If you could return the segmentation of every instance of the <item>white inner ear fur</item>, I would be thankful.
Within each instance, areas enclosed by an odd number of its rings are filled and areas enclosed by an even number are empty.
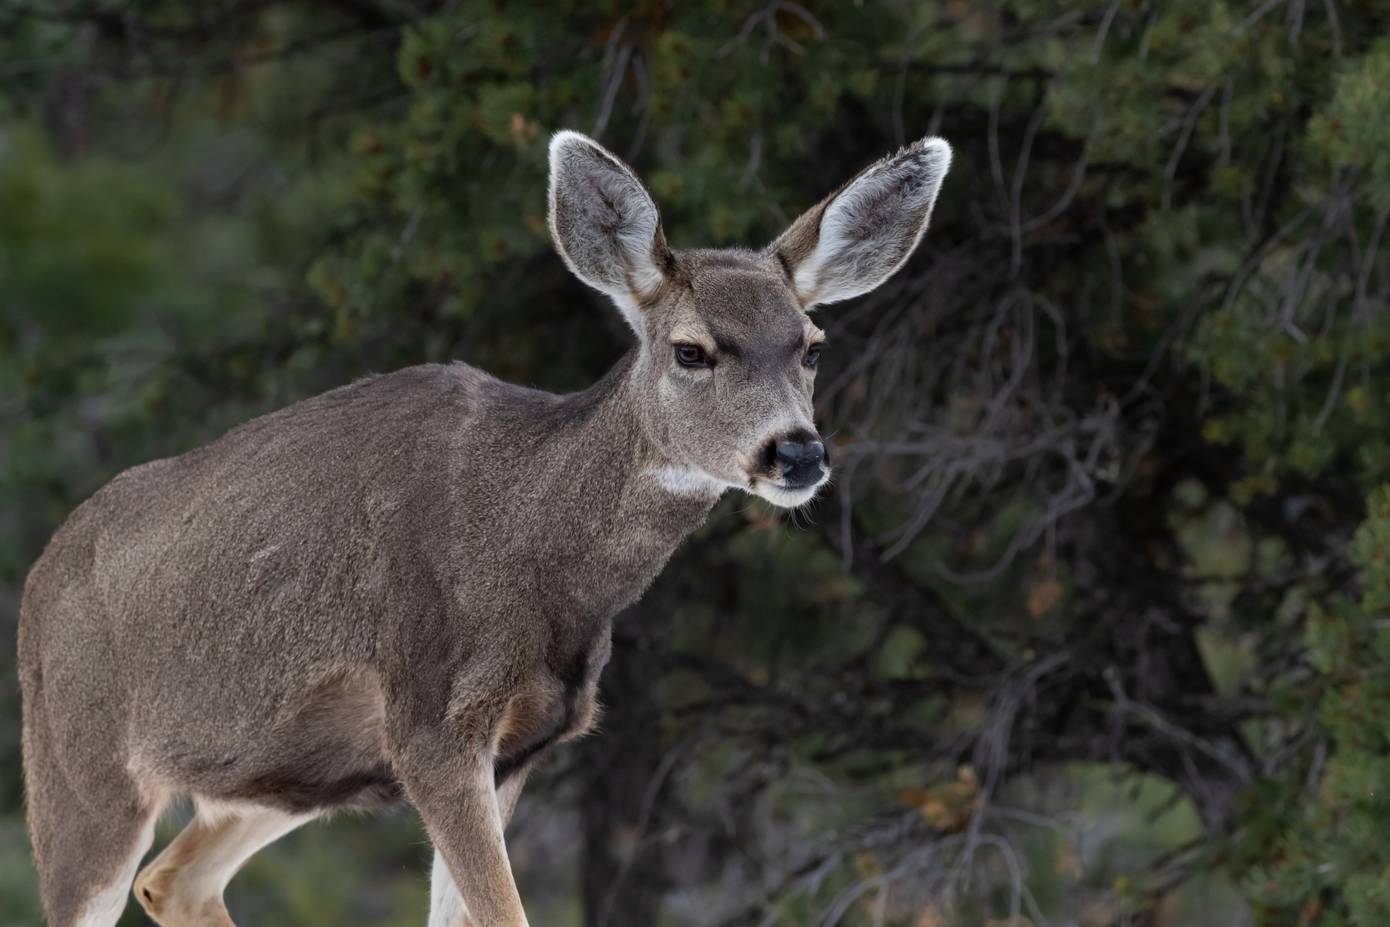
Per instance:
[[[928,226],[932,209],[951,162],[951,148],[943,138],[926,138],[871,166],[833,199],[823,211],[816,246],[796,267],[792,282],[806,307],[849,299],[872,290],[894,274],[910,257]]]
[[[657,292],[664,276],[653,260],[653,252],[660,227],[659,211],[638,178],[610,152],[581,133],[565,130],[556,133],[549,146],[549,222],[556,249],[571,271],[582,281],[610,297],[639,337],[644,336],[639,301]]]

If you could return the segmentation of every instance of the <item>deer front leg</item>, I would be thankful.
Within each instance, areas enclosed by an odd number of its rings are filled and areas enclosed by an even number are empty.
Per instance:
[[[515,770],[509,778],[496,789],[500,817],[504,830],[508,825],[512,817],[528,776],[535,763],[532,761]]]
[[[433,736],[417,739],[397,767],[407,793],[417,807],[436,851],[433,879],[430,927],[529,927],[507,859],[503,833],[503,825],[493,778],[493,758],[485,743],[461,743],[448,746]],[[450,876],[452,885],[445,884],[445,875]]]
[[[465,905],[441,852],[436,848],[433,855],[431,875],[431,891],[428,927],[475,927],[470,919]]]
[[[437,848],[434,853],[431,876],[431,900],[428,927],[475,927],[475,923],[469,919],[468,911],[442,853]],[[534,763],[528,763],[515,771],[495,792],[502,826],[504,830],[509,823],[527,777]]]

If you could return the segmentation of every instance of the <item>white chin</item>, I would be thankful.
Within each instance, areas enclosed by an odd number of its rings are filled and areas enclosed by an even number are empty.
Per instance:
[[[825,477],[816,483],[807,487],[795,488],[784,487],[766,480],[757,480],[751,488],[752,493],[781,508],[795,508],[805,504],[812,500],[821,486],[827,481]]]

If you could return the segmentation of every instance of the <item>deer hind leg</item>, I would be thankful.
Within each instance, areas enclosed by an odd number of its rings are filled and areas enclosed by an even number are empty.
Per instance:
[[[22,737],[28,823],[34,849],[46,919],[50,927],[110,927],[117,922],[128,900],[130,885],[140,861],[152,843],[155,821],[166,800],[163,789],[143,787],[118,758],[122,750],[98,712],[73,712],[54,720],[45,706],[40,678],[36,673],[26,678]]]
[[[254,853],[316,816],[256,806],[221,807],[200,803],[195,817],[156,859],[141,871],[135,882],[135,895],[152,920],[163,927],[235,927],[223,903],[223,893],[231,878]]]
[[[51,927],[114,927],[125,908],[136,869],[152,842],[157,808],[141,802],[130,805],[119,805],[98,811],[73,797],[60,808],[40,808],[31,794],[29,814],[38,852],[45,911]]]
[[[122,846],[100,849],[92,847],[91,859],[105,858],[106,862],[115,864],[115,874],[90,897],[75,923],[81,927],[114,927],[127,904],[130,886],[140,861],[148,850],[153,840],[154,825],[157,815],[152,809],[146,809],[117,822],[117,828],[105,827],[103,832],[114,833],[118,829],[128,837]]]

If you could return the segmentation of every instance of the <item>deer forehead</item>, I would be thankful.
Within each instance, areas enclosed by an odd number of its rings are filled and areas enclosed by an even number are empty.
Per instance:
[[[785,275],[778,269],[758,267],[706,267],[691,272],[685,298],[678,301],[671,315],[670,336],[672,341],[695,343],[710,351],[731,347],[752,348],[763,345],[798,345],[821,338],[820,331],[800,307]]]

